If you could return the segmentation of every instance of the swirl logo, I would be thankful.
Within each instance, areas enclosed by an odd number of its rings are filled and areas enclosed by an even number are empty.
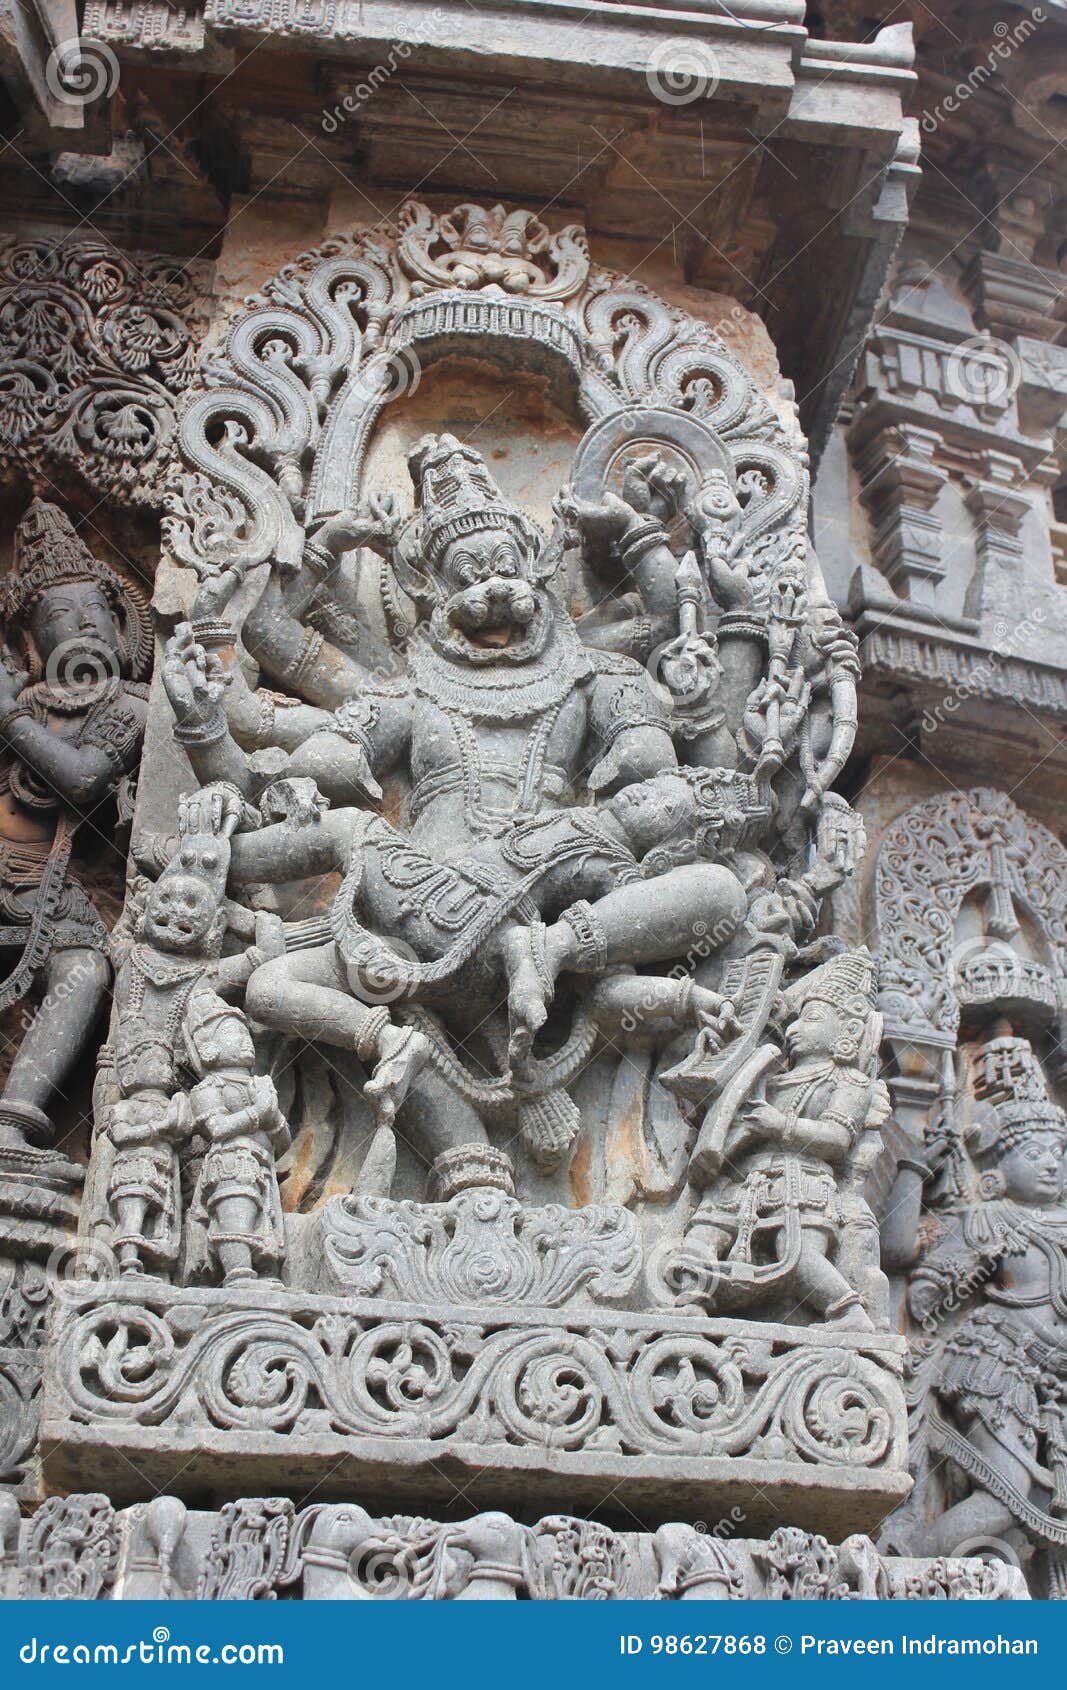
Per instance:
[[[946,387],[951,397],[978,408],[1004,409],[1018,389],[1022,379],[1022,364],[1013,347],[992,336],[980,335],[963,342],[953,350],[946,367]]]
[[[119,1264],[110,1246],[103,1239],[86,1237],[55,1247],[48,1259],[45,1272],[52,1296],[59,1300],[76,1301],[86,1286],[105,1284],[119,1279]]]
[[[59,103],[70,106],[81,107],[111,96],[116,90],[119,80],[119,66],[114,52],[104,42],[91,38],[73,38],[60,43],[50,53],[45,66],[45,80],[50,95]]]
[[[62,642],[53,649],[45,662],[44,679],[66,708],[85,709],[97,702],[120,675],[119,654],[104,641],[80,636]]]
[[[964,1558],[978,1559],[987,1564],[994,1562],[1005,1563],[1016,1568],[1021,1568],[1020,1558],[1014,1548],[1004,1540],[996,1537],[985,1537],[979,1536],[966,1539],[949,1551],[948,1559]]]
[[[164,1626],[158,1626],[154,1628],[152,1635],[153,1640],[156,1644],[161,1645],[167,1643],[170,1639],[171,1634],[168,1628]]]
[[[408,1546],[400,1545],[390,1548],[364,1544],[354,1549],[348,1559],[347,1575],[358,1596],[369,1596],[373,1599],[390,1600],[403,1600],[411,1596],[414,1583],[414,1551]]]
[[[647,657],[646,666],[654,687],[668,709],[692,708],[708,698],[719,682],[721,670],[716,653],[711,643],[701,634],[683,634],[661,643]]]
[[[377,402],[384,405],[417,391],[422,377],[421,364],[414,348],[405,347],[372,355],[359,372],[359,386],[365,397],[364,403]]]
[[[351,991],[362,1003],[373,1006],[390,1004],[409,994],[419,975],[419,958],[413,948],[402,941],[366,940],[347,960],[347,971]]]
[[[655,98],[666,105],[682,106],[713,95],[719,83],[720,69],[717,57],[703,42],[691,40],[669,40],[660,44],[652,54],[646,73],[647,84]]]

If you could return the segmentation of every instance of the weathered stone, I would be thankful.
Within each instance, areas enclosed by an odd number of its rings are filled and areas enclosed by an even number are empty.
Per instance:
[[[870,33],[853,0],[741,0],[736,16],[619,5],[576,24],[549,1],[495,0],[473,34],[469,7],[213,0],[184,10],[108,3],[0,12],[0,65],[26,126],[0,154],[14,229],[0,258],[3,516],[8,688],[0,684],[0,926],[19,962],[0,1015],[0,1532],[5,1592],[47,1598],[946,1599],[1067,1594],[1062,1365],[1067,968],[1060,722],[1067,710],[1063,337],[1055,284],[1067,229],[1052,157],[1063,21],[1019,12],[981,55],[981,22],[952,4],[918,23]],[[154,579],[160,657],[150,699],[138,696],[153,641],[135,574]],[[111,1019],[89,1108],[88,1054],[114,966]],[[436,1524],[461,1487],[475,1517]],[[808,477],[826,444],[812,530]],[[119,911],[134,774],[141,782]]]
[[[77,1495],[47,1502],[33,1522],[16,1523],[5,1557],[6,1595],[119,1600],[268,1600],[281,1597],[315,1600],[743,1600],[766,1599],[849,1600],[1026,1599],[1026,1587],[1016,1568],[967,1560],[882,1557],[868,1538],[853,1534],[838,1547],[809,1532],[781,1526],[766,1541],[733,1535],[729,1518],[718,1533],[681,1524],[664,1525],[655,1534],[611,1528],[567,1515],[549,1516],[528,1527],[497,1511],[448,1524],[400,1515],[375,1519],[356,1503],[316,1503],[299,1510],[282,1497],[248,1497],[227,1504],[216,1514],[187,1509],[172,1495],[113,1514],[99,1495]]]

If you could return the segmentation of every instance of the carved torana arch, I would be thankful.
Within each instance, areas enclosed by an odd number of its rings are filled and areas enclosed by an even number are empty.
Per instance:
[[[1062,1009],[1067,971],[1067,851],[1050,830],[1024,813],[1001,791],[984,787],[933,797],[907,811],[887,831],[877,856],[875,875],[876,924],[880,956],[880,1002],[889,1030],[954,1043],[962,996],[990,1002],[1020,998],[1053,1012]],[[989,887],[986,927],[992,943],[982,950],[970,944],[966,958],[956,957],[957,922],[967,894]],[[1034,921],[1047,947],[1047,964],[1025,958],[1010,948],[1019,929],[1015,901]],[[961,982],[960,963],[969,977]]]

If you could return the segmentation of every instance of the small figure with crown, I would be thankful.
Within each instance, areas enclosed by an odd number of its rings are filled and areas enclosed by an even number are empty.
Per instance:
[[[147,689],[141,682],[151,662],[152,632],[149,605],[138,587],[93,557],[61,510],[37,498],[17,527],[12,568],[3,585],[2,601],[6,644],[0,675],[0,907],[0,943],[18,958],[0,987],[0,1010],[40,991],[41,1002],[21,1041],[0,1104],[0,1164],[43,1171],[62,1161],[51,1148],[56,1133],[48,1111],[82,1054],[110,980],[106,926],[72,870],[76,847],[92,835],[103,839],[101,805],[116,795],[123,810],[126,787],[138,766],[147,706]]]
[[[187,1094],[177,1094],[170,1109],[180,1136],[200,1135],[207,1142],[190,1216],[206,1226],[208,1255],[225,1285],[263,1277],[277,1277],[285,1256],[285,1235],[275,1161],[289,1147],[290,1134],[271,1078],[254,1074],[255,1050],[245,1015],[209,988],[194,991],[185,1013],[184,1039],[197,1082]]]
[[[106,1182],[106,1201],[120,1273],[170,1275],[178,1259],[181,1240],[180,1146],[188,1142],[194,1116],[173,1102],[189,1080],[203,1077],[185,1036],[191,1001],[198,991],[237,993],[267,954],[281,948],[280,922],[264,914],[257,918],[257,944],[224,958],[221,954],[227,923],[226,883],[231,853],[230,836],[244,809],[235,790],[184,799],[179,815],[179,850],[147,894],[141,913],[125,917],[112,939],[119,966],[115,989],[116,1017],[111,1054],[117,1097],[112,1102],[103,1131],[113,1149]]]
[[[692,1157],[690,1179],[704,1192],[668,1275],[680,1299],[718,1310],[772,1301],[781,1319],[805,1306],[826,1323],[868,1331],[887,1319],[887,1284],[878,1264],[878,1229],[861,1189],[862,1177],[880,1143],[880,1130],[889,1115],[888,1091],[877,1075],[881,1019],[875,1012],[874,961],[864,948],[835,956],[781,994],[787,1021],[783,1052],[769,1042],[756,1050],[704,1122]]]
[[[908,1529],[909,1553],[952,1554],[967,1541],[997,1539],[1019,1529],[1037,1545],[1051,1551],[1050,1576],[1057,1597],[1067,1596],[1067,1217],[1065,1182],[1067,1116],[1047,1095],[1044,1077],[1028,1041],[1008,1034],[983,1046],[971,1117],[958,1137],[953,1199],[928,1250],[911,1273],[907,1305],[926,1337],[914,1339],[918,1382],[930,1393],[916,1446],[919,1475],[915,1496],[922,1501],[924,1446],[940,1468],[946,1455],[971,1488],[932,1523]]]

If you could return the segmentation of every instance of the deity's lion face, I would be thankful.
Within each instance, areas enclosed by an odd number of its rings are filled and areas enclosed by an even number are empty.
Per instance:
[[[149,897],[141,923],[141,934],[148,943],[165,952],[194,955],[207,946],[213,934],[218,914],[216,894],[204,880],[193,874],[167,874],[156,883]]]
[[[120,646],[119,632],[111,608],[103,591],[92,582],[73,582],[47,589],[33,608],[30,623],[30,632],[42,665],[46,668],[51,657],[63,647],[84,647],[88,661],[93,651],[117,654]]]
[[[1064,1183],[1064,1149],[1057,1134],[1035,1132],[1028,1138],[1013,1146],[999,1162],[999,1169],[1003,1179],[1006,1196],[1019,1202],[1044,1203],[1056,1200],[1062,1195]]]
[[[443,562],[443,574],[449,593],[445,611],[451,625],[479,644],[504,646],[533,619],[537,606],[536,592],[524,573],[524,562],[518,541],[512,534],[496,528],[465,535],[448,546]]]

